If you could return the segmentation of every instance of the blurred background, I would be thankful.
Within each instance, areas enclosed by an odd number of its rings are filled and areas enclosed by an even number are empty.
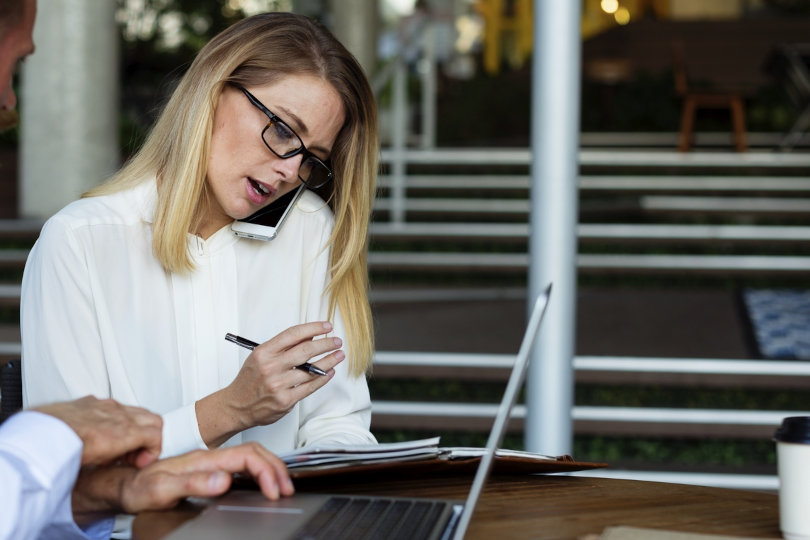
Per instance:
[[[810,411],[810,134],[810,2],[799,0],[583,0],[579,88],[570,89],[579,99],[578,201],[573,455],[579,460],[607,461],[618,475],[775,490],[775,457],[771,436],[782,417]],[[19,349],[18,284],[24,259],[44,219],[107,176],[138,147],[172,88],[198,50],[216,33],[246,15],[273,10],[295,11],[321,20],[352,50],[366,70],[378,99],[382,140],[380,186],[372,226],[369,258],[378,355],[370,382],[375,405],[374,430],[382,441],[441,434],[444,445],[482,445],[526,321],[528,256],[533,33],[533,2],[526,0],[120,0],[102,8],[89,0],[39,0],[35,55],[28,60],[17,83],[22,122],[18,130],[0,134],[0,204],[3,286],[2,355],[12,358]],[[505,447],[522,448],[525,407],[518,407]]]

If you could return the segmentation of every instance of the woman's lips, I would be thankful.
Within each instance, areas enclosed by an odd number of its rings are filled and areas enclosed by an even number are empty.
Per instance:
[[[274,195],[277,190],[271,186],[258,181],[248,176],[246,184],[246,188],[247,194],[252,203],[259,205],[263,204],[266,200]]]

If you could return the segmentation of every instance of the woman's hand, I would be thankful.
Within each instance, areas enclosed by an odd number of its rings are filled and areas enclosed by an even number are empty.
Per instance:
[[[256,347],[248,357],[233,382],[223,389],[196,402],[196,412],[201,434],[208,447],[218,446],[235,434],[254,426],[274,423],[290,411],[296,403],[325,385],[334,375],[334,367],[345,359],[341,339],[329,337],[314,339],[331,331],[333,326],[328,322],[313,322],[294,326],[282,332],[270,340]],[[317,361],[317,366],[326,372],[326,377],[294,368],[323,354],[328,354]]]

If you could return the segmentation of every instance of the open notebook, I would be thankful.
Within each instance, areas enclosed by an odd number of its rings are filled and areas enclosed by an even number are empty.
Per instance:
[[[187,522],[166,538],[170,540],[197,540],[235,538],[241,540],[264,539],[380,539],[463,539],[481,492],[490,473],[497,447],[501,444],[509,417],[526,374],[531,352],[545,312],[551,289],[550,284],[536,300],[514,365],[466,501],[438,499],[316,494],[301,493],[278,501],[267,501],[259,491],[234,490],[214,501],[198,516]]]

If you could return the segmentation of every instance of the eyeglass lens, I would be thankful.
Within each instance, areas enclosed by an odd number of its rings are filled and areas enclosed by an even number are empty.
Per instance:
[[[283,159],[291,158],[299,153],[303,153],[303,157],[298,174],[300,180],[310,188],[319,188],[331,180],[333,176],[330,168],[323,162],[306,149],[299,136],[286,124],[270,111],[254,96],[246,89],[238,85],[234,85],[239,88],[253,105],[264,113],[270,119],[261,134],[264,143],[274,154]]]
[[[293,130],[282,121],[276,118],[269,122],[262,134],[265,144],[280,157],[285,158],[291,157],[301,151],[303,144]],[[299,178],[310,187],[315,188],[320,187],[331,180],[332,173],[324,163],[304,149],[305,154],[299,169]]]

